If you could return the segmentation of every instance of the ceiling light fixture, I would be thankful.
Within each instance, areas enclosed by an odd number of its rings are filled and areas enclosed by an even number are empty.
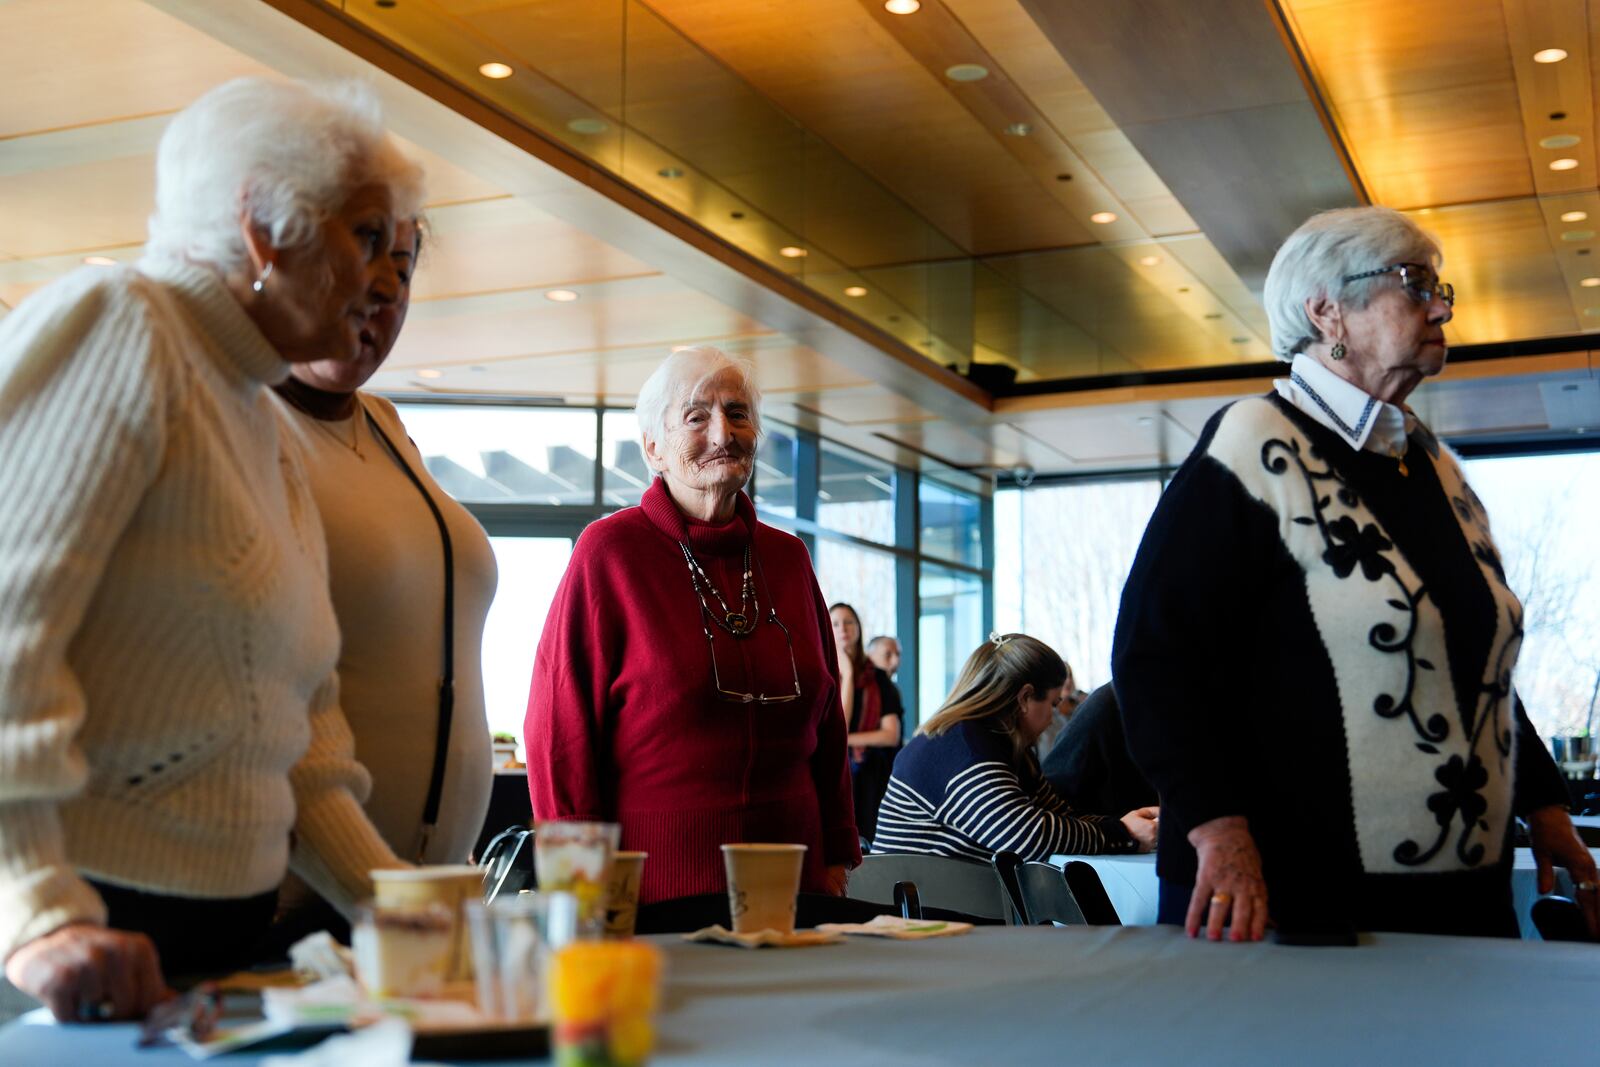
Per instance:
[[[1568,242],[1579,242],[1591,240],[1595,237],[1595,231],[1591,229],[1575,230],[1565,231],[1561,233],[1561,240]]]
[[[794,246],[785,246],[779,249],[779,254],[786,258],[802,258],[808,255],[808,251],[802,247]]]
[[[672,180],[682,178],[685,172],[680,168],[673,166],[660,168],[657,172],[658,176],[667,179]]]
[[[437,379],[443,377],[443,372],[435,369],[421,369],[416,372],[416,377],[424,379]]]
[[[1532,57],[1535,63],[1550,64],[1562,61],[1568,57],[1568,51],[1558,48],[1547,48],[1535,52]]]
[[[481,65],[478,69],[480,74],[488,78],[497,80],[508,78],[514,73],[512,67],[500,62],[488,62]]]
[[[577,292],[569,289],[554,289],[545,292],[544,296],[549,300],[560,303],[571,302],[577,301],[580,297]]]
[[[1033,127],[1028,122],[1016,122],[1006,126],[1004,132],[1008,135],[1018,137],[1025,137],[1032,133]]]
[[[1573,158],[1567,157],[1563,157],[1549,162],[1549,168],[1553,171],[1566,171],[1576,169],[1579,165],[1579,161]]]
[[[1107,211],[1095,212],[1090,217],[1090,221],[1094,223],[1103,225],[1117,221],[1118,216],[1114,213]]]
[[[1581,140],[1579,136],[1571,134],[1561,134],[1544,137],[1539,142],[1539,147],[1546,149],[1561,149],[1570,148],[1579,144]]]
[[[1231,342],[1236,345],[1240,345],[1247,344],[1251,340],[1247,337],[1236,336],[1236,337],[1231,338]]]
[[[853,285],[845,288],[843,291],[846,296],[857,298],[867,295],[868,291],[864,286]]]
[[[1578,210],[1566,211],[1560,215],[1560,221],[1568,223],[1583,221],[1587,219],[1588,215],[1586,211]]]
[[[982,65],[971,63],[963,63],[950,66],[945,71],[945,75],[949,80],[966,83],[980,81],[989,76],[989,70]]]
[[[1139,263],[1143,266],[1149,267],[1153,267],[1161,263],[1161,257],[1153,255],[1147,255],[1139,259]]]
[[[83,263],[87,265],[100,266],[108,266],[115,265],[117,261],[110,257],[99,255],[92,255],[84,258]]]
[[[1587,288],[1600,287],[1600,277],[1591,276],[1581,279],[1580,285]]]
[[[587,117],[582,117],[571,120],[567,124],[568,129],[576,133],[586,135],[595,135],[606,132],[610,128],[608,123],[597,118]]]
[[[886,0],[884,7],[890,14],[905,15],[912,14],[918,11],[921,6],[920,0]]]

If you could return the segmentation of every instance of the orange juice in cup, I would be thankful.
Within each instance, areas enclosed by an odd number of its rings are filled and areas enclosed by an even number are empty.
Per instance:
[[[557,951],[550,960],[549,985],[556,1067],[637,1067],[648,1060],[654,1041],[653,1017],[658,1003],[663,954],[655,946],[641,941],[577,941]]]

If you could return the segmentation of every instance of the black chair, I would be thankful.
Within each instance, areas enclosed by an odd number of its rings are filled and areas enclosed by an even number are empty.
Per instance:
[[[1008,851],[998,851],[991,858],[991,865],[1004,890],[1010,906],[1008,917],[1008,925],[1028,925],[1018,874],[1022,861],[1016,853]]]
[[[511,826],[497,834],[484,848],[479,865],[484,874],[484,900],[490,902],[502,896],[513,899],[522,889],[533,889],[536,885],[534,858],[534,831],[524,826]]]
[[[1064,879],[1088,925],[1122,925],[1120,918],[1106,891],[1097,871],[1090,863],[1074,860],[1067,863],[1062,872]]]
[[[1002,925],[1007,923],[1012,907],[1002,882],[991,865],[947,857],[911,854],[875,853],[864,858],[861,866],[851,872],[846,893],[851,898],[891,906],[898,904],[896,885],[911,882],[925,917],[951,919],[983,925]]]
[[[1576,830],[1580,839],[1587,848],[1600,848],[1600,827],[1584,825],[1575,825],[1574,829]]]
[[[1572,899],[1560,896],[1544,896],[1535,901],[1530,910],[1530,916],[1542,939],[1549,941],[1592,942],[1597,939],[1589,933],[1580,908]]]

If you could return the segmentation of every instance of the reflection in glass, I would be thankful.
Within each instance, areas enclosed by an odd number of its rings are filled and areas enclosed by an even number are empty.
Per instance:
[[[554,505],[590,505],[594,504],[595,412],[531,407],[419,404],[400,404],[400,413],[431,474],[445,490],[460,501],[476,503],[524,503]]]
[[[864,455],[822,441],[820,453],[817,522],[824,528],[892,545],[895,537],[894,498],[895,477],[893,467]]]
[[[792,430],[772,428],[770,422],[758,449],[753,480],[754,500],[759,514],[794,517],[796,513],[794,472],[796,443]]]
[[[631,411],[605,411],[602,417],[604,446],[603,507],[618,508],[638,504],[654,476],[645,458],[637,418]]]
[[[962,665],[985,637],[982,631],[982,582],[976,575],[950,570],[930,564],[923,564],[920,577],[919,654],[919,686],[920,718],[923,722],[936,711],[953,687]]]
[[[981,516],[980,500],[977,496],[948,487],[924,477],[919,483],[919,500],[921,528],[921,550],[925,554],[974,566],[982,565]]]

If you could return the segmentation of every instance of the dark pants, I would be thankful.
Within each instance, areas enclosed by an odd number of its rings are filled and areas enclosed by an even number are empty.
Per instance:
[[[163,895],[92,881],[91,885],[102,898],[108,909],[108,927],[143,933],[153,941],[159,954],[162,972],[170,983],[225,974],[250,966],[256,959],[257,947],[272,924],[276,906],[277,890],[247,898],[206,899]]]
[[[1159,924],[1184,925],[1192,893],[1192,886],[1178,884],[1166,879],[1159,879],[1159,887],[1157,920]]]

